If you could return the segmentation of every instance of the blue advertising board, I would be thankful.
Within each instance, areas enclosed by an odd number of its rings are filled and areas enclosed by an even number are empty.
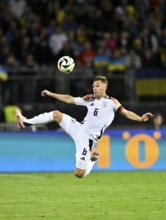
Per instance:
[[[0,133],[0,172],[51,172],[70,171],[74,171],[75,167],[75,148],[73,140],[66,134],[63,132],[56,131],[52,132],[32,132]],[[101,153],[101,155],[94,168],[95,171],[126,170],[166,170],[166,130],[159,131],[149,130],[107,130],[98,143],[97,148]]]

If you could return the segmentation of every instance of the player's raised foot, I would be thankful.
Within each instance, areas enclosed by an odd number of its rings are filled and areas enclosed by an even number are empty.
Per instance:
[[[90,160],[93,162],[97,161],[100,155],[100,153],[96,151],[94,151],[91,156]]]
[[[18,128],[22,129],[25,128],[24,122],[26,118],[22,115],[19,109],[16,109],[16,118],[18,122]]]

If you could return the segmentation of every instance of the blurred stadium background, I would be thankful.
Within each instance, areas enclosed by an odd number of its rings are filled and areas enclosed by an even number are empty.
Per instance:
[[[166,76],[166,24],[165,1],[159,0],[136,0],[132,1],[128,0],[105,0],[101,1],[97,0],[72,0],[68,1],[64,0],[49,1],[43,0],[23,1],[3,0],[0,4],[0,77],[1,92],[0,101],[0,116],[1,122],[11,122],[6,107],[13,105],[18,105],[28,117],[44,111],[48,111],[56,108],[70,114],[81,121],[85,112],[84,108],[82,111],[74,106],[67,106],[55,100],[49,99],[44,101],[40,94],[41,90],[46,88],[61,93],[68,93],[74,96],[81,96],[91,92],[91,84],[94,77],[98,74],[106,75],[109,79],[110,83],[108,94],[120,100],[125,107],[137,112],[141,114],[147,111],[157,112],[161,112],[165,119],[165,112],[166,90],[165,84]],[[76,61],[76,67],[73,73],[69,75],[61,74],[57,69],[57,60],[64,55],[71,55]],[[127,121],[121,117],[117,117],[112,126],[139,126],[138,123]],[[50,126],[49,128],[55,129],[55,126]]]
[[[166,131],[165,126],[166,110],[166,0],[161,0],[8,0],[0,0],[0,173],[1,202],[0,211],[0,219],[37,219],[45,217],[49,219],[95,219],[165,219],[165,196],[166,192],[163,184],[166,178],[164,172],[153,172],[109,173],[114,171],[166,170]],[[145,124],[130,121],[118,115],[98,146],[103,156],[93,170],[104,173],[94,173],[80,183],[70,174],[55,173],[49,174],[4,174],[8,172],[41,172],[74,171],[74,145],[70,138],[61,131],[55,123],[30,128],[25,131],[18,131],[15,116],[15,110],[18,106],[28,118],[40,113],[57,109],[74,117],[81,122],[86,113],[86,108],[66,104],[50,98],[43,98],[39,95],[43,89],[79,96],[91,93],[93,78],[98,75],[106,75],[109,81],[108,95],[117,98],[124,107],[141,114],[149,111],[159,116]],[[57,60],[64,55],[69,55],[75,59],[76,67],[72,73],[67,75],[59,72],[57,68]],[[78,200],[77,196],[81,191],[84,195]],[[87,209],[88,200],[94,204]],[[76,209],[81,213],[73,214]],[[100,210],[95,214],[93,209]],[[51,186],[54,181],[55,189]],[[61,188],[64,193],[59,193]],[[104,204],[101,209],[100,203]],[[23,198],[24,194],[29,196]]]

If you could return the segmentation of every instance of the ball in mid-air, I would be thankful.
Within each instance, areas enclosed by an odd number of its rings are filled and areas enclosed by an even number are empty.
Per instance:
[[[60,71],[67,74],[73,71],[74,67],[75,67],[75,63],[73,58],[69,56],[65,56],[61,57],[58,61],[57,66]]]

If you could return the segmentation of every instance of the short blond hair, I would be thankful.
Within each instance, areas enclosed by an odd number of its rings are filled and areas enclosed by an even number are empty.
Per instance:
[[[108,85],[108,81],[106,77],[105,76],[101,76],[99,75],[95,77],[94,82],[96,81],[100,81],[105,84]]]

